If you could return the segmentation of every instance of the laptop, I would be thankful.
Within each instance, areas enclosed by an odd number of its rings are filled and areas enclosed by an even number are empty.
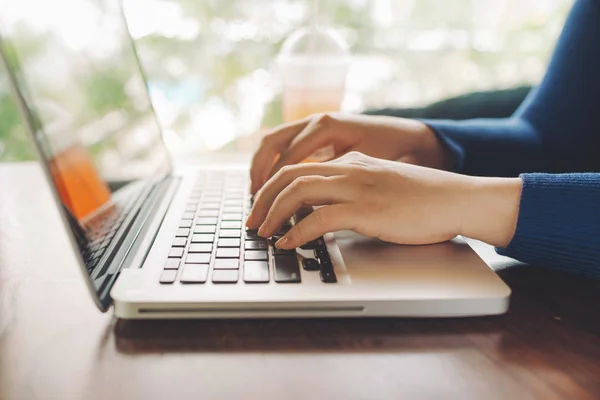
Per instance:
[[[401,246],[347,232],[330,233],[297,249],[284,252],[273,247],[274,240],[261,238],[244,226],[251,205],[248,166],[220,163],[182,169],[172,165],[149,95],[146,80],[119,1],[57,0],[50,3],[30,0],[1,0],[0,22],[2,59],[12,91],[39,153],[39,157],[71,243],[82,272],[93,299],[102,312],[113,306],[115,316],[126,319],[177,318],[360,317],[390,316],[413,317],[457,317],[501,314],[507,310],[510,290],[460,237],[442,244],[423,246]],[[290,219],[279,234],[313,211],[305,208]]]

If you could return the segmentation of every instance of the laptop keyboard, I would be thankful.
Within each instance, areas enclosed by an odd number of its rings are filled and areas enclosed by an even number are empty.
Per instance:
[[[323,283],[333,283],[338,282],[323,238],[319,238],[300,247],[305,250],[312,251],[314,257],[304,257],[300,264],[295,250],[283,250],[275,248],[273,244],[291,228],[293,222],[287,221],[279,232],[269,239],[260,238],[255,230],[245,229],[245,220],[251,208],[252,199],[245,189],[248,185],[245,173],[229,172],[214,172],[200,175],[188,200],[161,275],[159,281],[166,285],[178,282],[185,284],[202,284],[208,281],[217,284],[234,284],[240,281],[246,284],[265,284],[271,282],[292,284],[301,282],[300,268],[313,273],[318,273]],[[295,216],[296,221],[307,216],[313,209],[301,209]]]

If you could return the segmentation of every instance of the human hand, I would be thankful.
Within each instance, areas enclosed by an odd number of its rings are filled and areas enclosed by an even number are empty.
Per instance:
[[[264,137],[252,160],[251,169],[251,191],[254,195],[264,184],[271,177],[284,166],[302,162],[319,150],[330,146],[334,151],[333,159],[351,151],[357,151],[373,157],[389,160],[397,160],[438,169],[448,169],[450,164],[450,154],[430,128],[422,122],[418,121],[394,117],[345,114],[317,114],[301,120],[280,126]]]
[[[298,223],[276,243],[277,247],[285,249],[295,248],[328,232],[349,230],[386,241],[405,244],[426,244],[440,242],[462,235],[482,240],[497,246],[506,246],[515,232],[521,186],[521,179],[484,178],[472,177],[414,165],[372,158],[356,152],[351,152],[335,160],[323,163],[308,163],[283,168],[265,184],[256,197],[247,225],[251,229],[259,229],[259,236],[269,237],[278,231],[285,220],[303,206],[322,206]]]

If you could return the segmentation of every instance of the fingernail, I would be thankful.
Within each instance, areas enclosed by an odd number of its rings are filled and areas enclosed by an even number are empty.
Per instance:
[[[246,222],[246,226],[250,228],[252,227],[253,220],[253,216],[252,213],[250,213],[247,218]]]
[[[284,236],[278,240],[275,244],[276,247],[282,249],[284,249],[288,244],[289,246],[289,238],[286,236]]]
[[[267,237],[264,235],[266,231],[265,224],[263,223],[258,230],[258,235],[262,237]]]

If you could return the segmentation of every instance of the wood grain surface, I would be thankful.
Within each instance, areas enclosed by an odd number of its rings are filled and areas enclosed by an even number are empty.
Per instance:
[[[12,164],[0,166],[0,399],[414,399],[600,399],[600,283],[532,266],[524,266],[494,255],[491,248],[475,243],[477,249],[513,290],[510,312],[500,317],[461,319],[364,319],[213,321],[119,321],[96,310],[87,292],[39,169],[35,164]]]

